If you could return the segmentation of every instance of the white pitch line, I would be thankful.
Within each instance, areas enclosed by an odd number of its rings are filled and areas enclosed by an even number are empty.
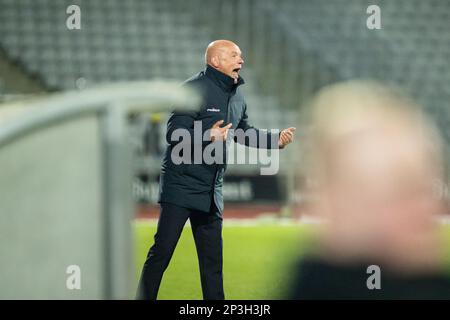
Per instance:
[[[317,225],[323,223],[320,219],[304,216],[299,219],[281,218],[264,217],[254,218],[225,218],[223,222],[223,227],[248,227],[269,225],[284,226],[309,225]],[[133,221],[140,226],[156,226],[159,219],[149,218],[140,218]],[[450,216],[446,216],[438,218],[438,223],[445,225],[450,224]],[[190,222],[189,219],[186,223],[186,226],[190,227]]]
[[[246,218],[242,219],[236,218],[232,218],[224,219],[223,224],[224,227],[240,227],[267,226],[286,226],[286,227],[299,225],[312,224],[316,224],[320,223],[317,219],[305,218],[300,219],[278,218],[266,218]],[[158,221],[157,219],[143,218],[135,220],[135,223],[141,226],[156,226]],[[186,226],[190,227],[190,222],[189,219],[186,223]]]

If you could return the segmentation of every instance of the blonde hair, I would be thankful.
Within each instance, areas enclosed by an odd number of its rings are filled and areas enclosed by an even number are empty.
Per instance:
[[[418,136],[417,146],[422,154],[430,161],[430,165],[440,171],[435,173],[443,179],[445,171],[445,163],[443,157],[444,144],[438,130],[431,120],[425,115],[421,107],[397,88],[388,87],[373,81],[358,81],[354,80],[331,85],[321,89],[309,104],[306,113],[310,127],[306,143],[308,148],[305,154],[307,173],[321,179],[326,179],[324,170],[328,161],[333,161],[333,156],[329,153],[330,148],[335,142],[352,135],[356,136],[361,132],[368,129],[378,129],[382,127],[396,127],[406,134]]]

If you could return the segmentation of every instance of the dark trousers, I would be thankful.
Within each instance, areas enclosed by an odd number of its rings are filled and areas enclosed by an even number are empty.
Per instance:
[[[197,251],[201,280],[203,299],[208,300],[224,300],[222,265],[222,218],[218,212],[217,208],[213,205],[209,213],[181,207],[168,203],[161,203],[161,210],[156,233],[154,237],[154,244],[149,251],[142,271],[137,294],[137,299],[145,299],[156,300],[162,277],[170,261],[184,226],[189,217],[193,234]],[[182,290],[182,283],[179,288]]]

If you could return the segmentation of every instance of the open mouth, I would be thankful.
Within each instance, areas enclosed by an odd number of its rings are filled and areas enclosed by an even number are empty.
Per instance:
[[[232,77],[236,78],[236,80],[238,76],[239,78],[239,72],[241,68],[234,68],[232,71]]]

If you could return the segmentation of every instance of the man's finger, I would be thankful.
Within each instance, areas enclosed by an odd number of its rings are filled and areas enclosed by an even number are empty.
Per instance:
[[[287,131],[283,131],[281,135],[280,136],[280,143],[283,145],[289,144],[289,143],[293,142],[293,134],[291,132]]]
[[[281,136],[282,136],[283,139],[287,141],[291,141],[293,138],[292,132],[291,134],[289,131],[285,131],[287,132],[283,132]]]
[[[215,123],[214,124],[212,127],[213,128],[218,128],[224,121],[225,120],[220,120]]]
[[[281,143],[284,144],[288,141],[287,140],[284,136],[281,136],[280,139]]]
[[[230,123],[225,126],[220,129],[224,129],[228,130],[230,127],[231,129],[232,123]]]

